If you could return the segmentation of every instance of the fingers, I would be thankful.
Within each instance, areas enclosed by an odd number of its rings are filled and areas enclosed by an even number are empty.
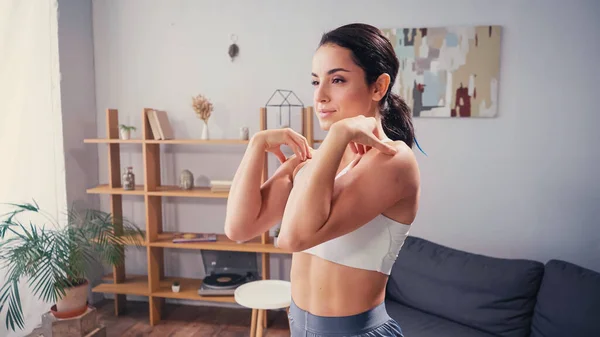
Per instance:
[[[298,158],[303,161],[305,161],[304,151],[302,149],[297,143],[293,142],[292,142],[287,146],[291,147],[297,158]]]
[[[350,142],[349,145],[352,152],[356,154],[363,155],[373,148],[374,147],[358,143],[352,142]]]
[[[306,151],[306,158],[312,158],[312,153],[309,145],[307,140],[303,137],[302,136],[302,141]]]
[[[397,149],[394,147],[383,142],[378,138],[372,134],[363,139],[360,143],[351,142],[351,148],[354,153],[362,154],[366,153],[373,148],[374,148],[383,153],[389,155],[393,155],[397,153]]]
[[[290,145],[293,149],[299,159],[300,158],[304,162],[307,158],[308,154],[307,153],[308,151],[301,139],[298,139],[298,137],[294,137],[296,138],[293,138],[291,143]]]
[[[360,153],[359,152],[357,146],[357,144],[353,142],[351,142],[349,143],[351,151],[356,154]]]
[[[305,137],[291,129],[289,129],[287,135],[288,140],[287,145],[292,147],[298,158],[305,162],[307,159],[312,157],[311,151],[307,141]]]
[[[372,137],[374,138],[371,138],[372,142],[371,146],[376,149],[385,154],[392,155],[396,154],[398,150],[390,145],[384,143],[376,137]]]
[[[273,154],[278,158],[281,164],[283,164],[287,159],[286,157],[283,153],[280,148],[275,148],[277,149],[272,150]]]
[[[362,144],[358,144],[357,147],[360,155],[364,155],[366,153],[365,148],[366,147]]]

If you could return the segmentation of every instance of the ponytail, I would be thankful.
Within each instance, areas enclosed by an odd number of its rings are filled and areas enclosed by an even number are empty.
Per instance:
[[[382,125],[385,132],[388,137],[395,141],[399,140],[405,142],[411,149],[414,141],[414,130],[412,122],[412,118],[410,108],[402,98],[396,94],[390,91],[387,96],[385,104],[382,110]]]

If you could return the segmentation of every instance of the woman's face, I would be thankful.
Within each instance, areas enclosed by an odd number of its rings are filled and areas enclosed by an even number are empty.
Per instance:
[[[365,73],[352,59],[350,50],[336,45],[327,44],[320,47],[316,52],[313,58],[312,71],[312,83],[314,87],[314,103],[315,111],[322,129],[329,130],[332,124],[342,119],[360,115],[375,116],[377,109],[377,102],[373,100],[373,93],[365,81]]]

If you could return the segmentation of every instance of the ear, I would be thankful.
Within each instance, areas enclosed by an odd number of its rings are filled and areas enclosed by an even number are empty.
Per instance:
[[[373,93],[372,99],[375,101],[379,101],[384,97],[387,92],[391,79],[389,75],[390,74],[384,73],[382,74],[381,74],[373,85]]]

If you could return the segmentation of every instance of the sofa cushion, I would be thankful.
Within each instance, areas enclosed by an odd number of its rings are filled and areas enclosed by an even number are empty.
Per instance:
[[[400,303],[453,321],[486,332],[500,336],[515,337],[529,335],[532,316],[544,268],[541,262],[518,259],[502,259],[466,252],[440,245],[418,237],[408,236],[391,273],[387,288],[387,296]]]
[[[386,301],[386,307],[388,314],[398,322],[402,330],[404,336],[409,337],[438,337],[442,336],[447,337],[490,337],[495,336],[485,332],[471,328],[461,324],[405,306],[388,298]]]
[[[538,300],[535,307],[532,325],[532,337],[547,337],[564,336],[575,337],[600,336],[600,273],[560,260],[551,260],[546,264],[545,273],[538,296]]]

